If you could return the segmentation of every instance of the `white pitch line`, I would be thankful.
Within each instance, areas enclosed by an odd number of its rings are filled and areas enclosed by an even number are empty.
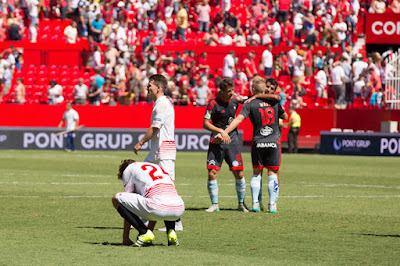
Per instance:
[[[28,182],[24,182],[13,181],[9,182],[0,182],[0,184],[22,185],[121,185],[118,183],[101,183],[83,182]]]
[[[318,195],[295,195],[291,196],[280,196],[279,199],[289,199],[322,198],[400,198],[400,195],[369,195],[365,196],[345,195],[332,196]],[[13,195],[0,195],[0,198],[54,198],[58,199],[77,198],[109,198],[113,195],[108,195],[104,196],[100,195],[79,195],[57,196],[37,196],[27,195],[23,196]],[[180,197],[187,198],[209,198],[209,196],[207,195],[191,196],[193,195],[183,195]],[[219,196],[219,198],[236,198],[236,196]],[[245,198],[251,198],[249,195]]]
[[[120,185],[120,183],[116,183],[98,182],[97,183],[91,182],[38,182],[20,181],[2,181],[4,182],[0,182],[0,184],[20,185]],[[176,184],[176,186],[191,186],[194,184]],[[233,184],[220,184],[218,185],[227,186],[233,186]]]
[[[400,186],[391,186],[373,185],[367,185],[351,184],[347,184],[329,183],[316,183],[300,182],[301,185],[311,187],[347,187],[366,188],[374,188],[393,189],[400,189]]]
[[[62,174],[58,176],[69,177],[112,177],[112,175],[93,175],[77,174]]]
[[[60,177],[104,177],[109,178],[113,176],[111,175],[100,175],[82,174],[46,174],[43,176],[51,176],[56,175]],[[37,175],[34,173],[3,173],[0,175],[5,176],[28,176]]]

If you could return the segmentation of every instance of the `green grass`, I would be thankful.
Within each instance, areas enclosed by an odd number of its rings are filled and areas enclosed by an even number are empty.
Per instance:
[[[122,238],[122,220],[111,204],[112,195],[122,190],[122,184],[116,177],[117,168],[121,159],[131,157],[140,160],[145,157],[145,151],[138,156],[125,152],[82,152],[68,153],[52,151],[0,151],[0,265],[68,265],[72,264],[91,265],[249,265],[283,265],[336,264],[398,265],[400,260],[400,162],[399,158],[321,156],[317,155],[283,155],[280,176],[281,183],[278,214],[237,212],[236,194],[233,177],[225,164],[218,177],[221,211],[217,213],[204,213],[210,203],[206,187],[207,172],[205,167],[206,153],[179,153],[176,163],[176,183],[179,193],[183,198],[187,209],[183,217],[184,231],[177,233],[181,244],[178,248],[167,247],[165,233],[156,231],[156,246],[137,249],[120,245]],[[250,191],[251,169],[250,154],[244,153],[245,175],[247,182],[247,205],[251,205]],[[136,232],[132,230],[131,239],[136,238]],[[265,184],[263,194],[267,195]]]

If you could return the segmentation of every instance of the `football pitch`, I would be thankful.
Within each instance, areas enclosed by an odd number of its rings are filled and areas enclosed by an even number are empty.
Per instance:
[[[237,199],[233,176],[224,165],[218,179],[220,212],[210,213],[203,212],[210,204],[206,186],[207,172],[205,167],[206,153],[178,153],[176,164],[176,185],[179,193],[185,201],[186,211],[182,219],[185,231],[178,233],[180,247],[168,247],[165,232],[155,231],[155,246],[143,248],[121,246],[123,220],[111,205],[111,196],[123,190],[121,181],[116,178],[117,169],[121,159],[132,158],[141,161],[147,153],[143,150],[139,156],[126,152],[83,152],[67,153],[59,151],[17,151],[1,150],[0,155],[0,207],[1,211],[0,228],[0,265],[128,265],[316,265],[327,264],[398,265],[400,260],[400,158],[305,155],[291,155],[283,154],[280,175],[280,194],[277,214],[262,213],[243,213],[236,211]],[[247,184],[246,203],[251,208],[250,182],[252,174],[250,154],[244,152],[245,176]],[[266,172],[263,178],[263,189],[264,203],[267,203]],[[131,229],[131,239],[135,240],[137,232]],[[155,228],[164,227],[161,222]]]

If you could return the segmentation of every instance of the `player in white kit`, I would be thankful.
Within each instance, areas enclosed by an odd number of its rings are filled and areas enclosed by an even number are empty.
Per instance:
[[[167,78],[159,74],[157,74],[150,76],[149,83],[147,88],[148,94],[154,102],[151,119],[151,125],[144,136],[133,148],[136,155],[146,141],[150,141],[150,150],[144,162],[151,162],[159,165],[170,175],[173,180],[175,180],[175,166],[176,152],[175,137],[174,133],[175,129],[175,114],[173,105],[164,94],[168,84]],[[182,222],[178,219],[176,226],[176,231],[182,231],[183,229]]]
[[[173,181],[169,174],[160,166],[149,162],[136,162],[130,159],[123,160],[119,168],[118,178],[121,179],[124,187],[124,192],[116,193],[112,199],[112,203],[119,213],[124,219],[123,244],[127,245],[142,246],[149,246],[155,238],[154,235],[150,229],[153,229],[156,221],[163,220],[167,229],[168,245],[179,245],[175,231],[175,221],[183,215],[184,211],[184,202],[177,192]],[[135,243],[129,239],[130,225],[131,225],[140,232]],[[149,220],[151,225],[148,227],[142,222],[141,218]]]

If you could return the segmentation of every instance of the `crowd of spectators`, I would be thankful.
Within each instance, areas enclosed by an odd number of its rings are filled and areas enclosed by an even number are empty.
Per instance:
[[[86,66],[92,71],[90,80],[81,79],[74,85],[73,98],[68,97],[56,80],[51,80],[47,95],[49,104],[72,99],[78,103],[103,104],[131,104],[148,101],[146,88],[149,76],[159,72],[169,78],[168,94],[174,104],[181,105],[195,104],[204,105],[216,92],[215,87],[221,77],[234,78],[237,94],[248,95],[252,77],[256,75],[271,75],[280,80],[283,102],[300,108],[309,104],[308,97],[319,98],[334,98],[337,108],[353,102],[353,95],[368,102],[376,92],[376,103],[381,103],[385,69],[385,58],[377,54],[371,54],[366,67],[360,72],[366,84],[359,90],[357,62],[364,61],[358,54],[354,55],[351,50],[353,36],[357,36],[357,25],[362,10],[379,13],[400,11],[398,0],[389,3],[379,0],[360,4],[358,0],[328,1],[293,0],[249,1],[223,0],[216,1],[138,0],[116,1],[77,0],[63,1],[11,0],[0,6],[3,17],[0,34],[3,39],[20,40],[26,35],[34,43],[43,30],[41,23],[43,19],[70,19],[72,23],[63,29],[63,39],[69,43],[75,43],[80,39],[87,39],[89,46],[89,59]],[[190,47],[190,40],[210,46],[265,46],[260,61],[255,61],[256,54],[252,51],[241,63],[232,51],[225,56],[223,70],[212,69],[207,62],[207,53],[199,55],[189,50],[182,53],[159,53],[157,46],[169,44],[173,41]],[[274,54],[273,49],[278,46],[290,47],[288,52]],[[313,52],[318,47],[327,47],[327,53]],[[9,90],[5,76],[3,94]],[[333,53],[331,48],[341,49],[342,53]],[[6,76],[6,65],[2,67]]]

